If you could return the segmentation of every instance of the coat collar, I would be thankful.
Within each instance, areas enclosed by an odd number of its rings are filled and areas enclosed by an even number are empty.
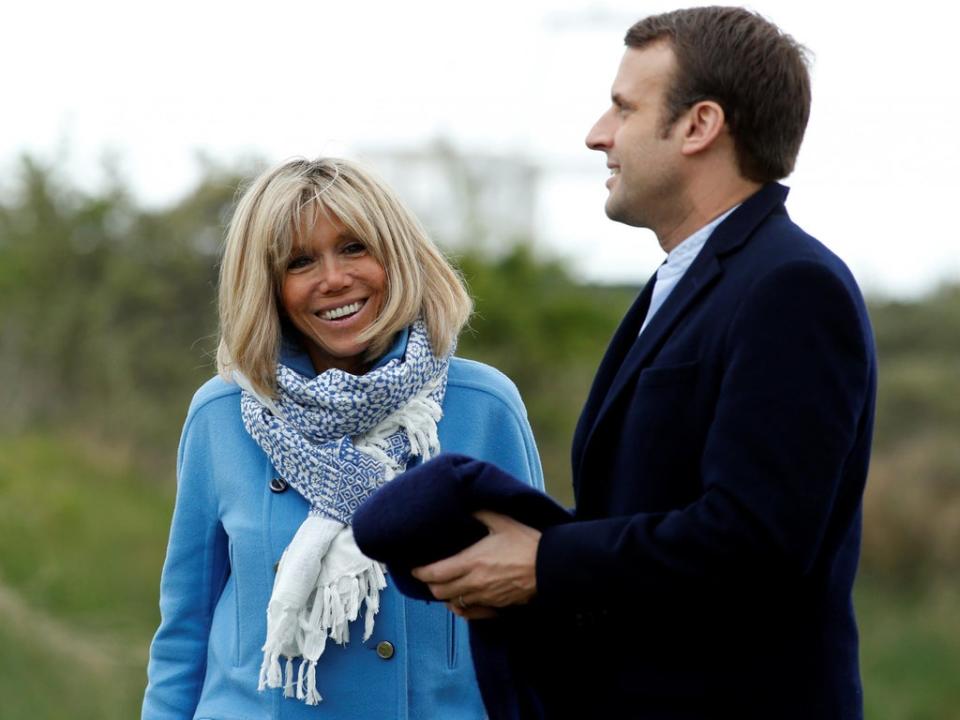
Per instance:
[[[748,198],[722,223],[717,227],[706,245],[716,257],[723,257],[737,250],[744,244],[755,229],[765,218],[779,209],[784,210],[783,206],[789,193],[789,188],[778,183],[768,183],[760,188],[756,193]]]
[[[574,472],[578,476],[595,430],[618,397],[662,346],[678,321],[722,273],[721,259],[739,250],[763,220],[778,209],[782,210],[789,189],[777,183],[769,183],[746,200],[714,230],[703,249],[638,338],[637,334],[645,317],[652,289],[652,281],[647,284],[621,324],[599,368],[577,432],[578,438],[584,438],[582,442],[575,442],[573,462]]]
[[[296,332],[286,327],[282,333],[279,362],[307,378],[313,378],[318,375]],[[403,357],[409,337],[410,327],[404,327],[396,334],[386,353],[378,359],[371,369],[379,368],[394,359]]]

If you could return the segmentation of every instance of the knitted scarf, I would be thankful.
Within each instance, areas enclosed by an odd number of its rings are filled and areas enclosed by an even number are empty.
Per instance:
[[[359,552],[349,526],[354,511],[378,488],[404,470],[413,456],[427,460],[439,451],[437,432],[450,357],[435,358],[422,320],[412,326],[405,355],[358,377],[334,368],[310,380],[280,364],[277,369],[278,395],[274,400],[258,395],[242,375],[235,375],[242,388],[241,409],[245,429],[264,450],[279,473],[310,505],[308,516],[281,557],[267,612],[267,631],[258,689],[284,687],[284,694],[313,705],[322,700],[316,686],[316,666],[329,638],[340,645],[350,640],[348,623],[358,618],[361,602],[365,605],[364,641],[372,634],[380,593],[386,584],[382,566]],[[303,657],[295,684],[292,670],[294,657]],[[280,657],[287,658],[285,675],[281,672]]]

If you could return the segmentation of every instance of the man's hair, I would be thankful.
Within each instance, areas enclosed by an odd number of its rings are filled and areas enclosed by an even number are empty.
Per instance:
[[[288,262],[318,217],[335,218],[349,233],[365,244],[370,254],[384,269],[387,281],[386,297],[379,315],[360,337],[371,342],[365,356],[369,362],[384,354],[396,332],[423,317],[435,354],[444,355],[452,346],[472,312],[472,303],[459,273],[448,262],[413,215],[387,185],[357,164],[343,159],[321,158],[315,160],[293,159],[259,175],[244,192],[235,211],[227,233],[219,283],[219,344],[216,361],[220,375],[229,380],[233,371],[242,372],[257,391],[268,397],[275,396],[277,364],[283,327],[280,294]]]
[[[723,108],[729,130],[734,141],[739,172],[746,178],[759,182],[778,180],[792,173],[809,117],[811,95],[805,48],[766,19],[740,7],[701,7],[680,10],[648,17],[637,22],[626,34],[625,43],[629,48],[640,48],[659,41],[669,42],[677,61],[677,69],[666,98],[665,131],[690,107],[703,100],[713,100]]]

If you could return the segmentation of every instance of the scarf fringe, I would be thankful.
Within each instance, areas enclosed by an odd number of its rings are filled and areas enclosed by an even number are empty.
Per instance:
[[[410,444],[410,456],[418,456],[425,462],[438,453],[440,446],[437,429],[437,424],[442,416],[442,408],[433,395],[441,383],[445,382],[445,378],[441,377],[427,382],[424,386],[407,404],[365,435],[355,441],[355,448],[381,462],[387,469],[386,482],[404,470],[390,454],[390,437],[399,432],[404,432]]]
[[[284,697],[291,698],[289,697],[294,697],[295,691],[293,680],[293,658],[289,656],[287,657],[284,690]]]
[[[283,674],[281,670],[280,659],[284,652],[285,647],[283,639],[294,635],[297,630],[297,622],[296,613],[289,608],[285,608],[279,620],[273,628],[263,648],[264,658],[260,670],[258,690],[262,691],[268,688],[281,687]],[[288,662],[292,656],[287,655]]]
[[[336,582],[317,587],[306,606],[297,613],[294,608],[284,608],[279,622],[271,628],[264,646],[258,690],[283,687],[285,697],[295,697],[309,705],[317,704],[323,700],[316,686],[316,665],[326,646],[328,638],[339,645],[345,645],[350,640],[349,623],[359,618],[361,606],[365,608],[363,641],[369,640],[374,628],[374,617],[380,609],[380,593],[386,586],[386,578],[380,563],[372,561],[370,566],[358,575],[340,577]],[[293,659],[301,655],[303,659],[297,674],[297,682],[293,683]],[[286,657],[285,673],[281,667],[281,657]]]
[[[311,660],[306,663],[308,666],[308,688],[304,700],[307,705],[316,705],[322,701],[322,697],[319,693],[316,686],[316,661]]]

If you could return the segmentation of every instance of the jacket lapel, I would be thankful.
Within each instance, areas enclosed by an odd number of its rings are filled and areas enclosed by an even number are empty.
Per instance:
[[[637,298],[627,312],[613,336],[595,375],[587,400],[581,413],[574,433],[571,451],[572,468],[576,471],[579,467],[584,444],[595,422],[596,417],[612,383],[626,356],[633,346],[650,304],[655,273],[643,287]]]
[[[701,252],[694,264],[687,271],[629,350],[607,391],[588,434],[581,457],[581,464],[585,459],[594,433],[619,396],[630,385],[633,378],[646,366],[668,337],[670,331],[695,301],[720,273],[720,266],[714,254]]]
[[[583,438],[582,443],[575,444],[573,469],[575,479],[581,476],[593,436],[618,397],[629,387],[642,368],[648,365],[668,338],[672,330],[689,309],[701,300],[722,273],[721,258],[739,249],[758,225],[775,210],[781,209],[789,189],[781,185],[772,183],[763,187],[717,227],[696,259],[659,309],[641,335],[637,337],[648,307],[653,283],[649,282],[622,324],[603,361],[577,429],[576,438]],[[622,363],[615,362],[622,357]]]

